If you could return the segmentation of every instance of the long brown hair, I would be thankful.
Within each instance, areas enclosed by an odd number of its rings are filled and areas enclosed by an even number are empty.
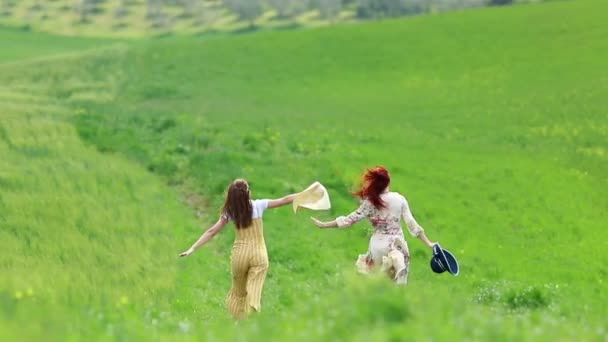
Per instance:
[[[353,194],[363,199],[367,199],[378,209],[386,207],[386,203],[379,197],[383,193],[390,183],[390,176],[387,169],[382,166],[378,166],[371,169],[369,169],[363,174],[362,178],[361,189],[353,193]]]
[[[221,213],[233,221],[237,229],[246,228],[250,226],[252,222],[252,213],[253,209],[251,204],[249,186],[246,180],[242,179],[236,179],[228,186],[226,196],[225,202],[221,211]]]

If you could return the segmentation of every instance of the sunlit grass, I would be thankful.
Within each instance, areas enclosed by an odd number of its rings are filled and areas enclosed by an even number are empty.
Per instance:
[[[0,90],[0,97],[4,100],[0,114],[0,152],[2,159],[0,166],[0,247],[2,254],[0,289],[0,336],[4,340],[35,340],[42,337],[56,339],[71,336],[96,336],[111,331],[114,319],[132,317],[137,312],[167,312],[172,301],[168,296],[177,281],[178,266],[175,262],[175,253],[181,245],[174,238],[187,227],[196,230],[196,219],[173,191],[140,166],[119,156],[104,155],[82,142],[70,120],[77,113],[65,103],[48,94],[55,86],[53,77],[71,70],[70,62],[61,67],[54,62],[36,64],[30,75],[37,75],[37,82],[28,83],[21,80],[4,82]],[[28,74],[3,65],[5,81],[15,73]],[[47,68],[54,68],[53,72],[39,72]]]
[[[32,60],[62,56],[88,48],[94,48],[106,45],[112,42],[109,40],[80,38],[66,39],[62,37],[41,33],[29,34],[25,31],[17,29],[7,28],[0,27],[0,64],[5,63],[19,63],[25,60]]]

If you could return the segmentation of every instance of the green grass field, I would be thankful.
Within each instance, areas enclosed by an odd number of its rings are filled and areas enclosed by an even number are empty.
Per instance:
[[[1,29],[0,36],[16,37],[19,52],[0,52],[0,321],[0,340],[286,340],[377,341],[392,340],[604,341],[608,338],[606,301],[608,196],[608,93],[606,3],[584,0],[469,11],[426,17],[287,32],[266,32],[234,36],[180,37],[119,43],[58,37]],[[208,245],[187,259],[177,258],[216,217],[225,187],[235,177],[249,178],[255,197],[277,197],[319,180],[331,191],[333,209],[313,214],[327,219],[352,211],[358,203],[350,194],[365,167],[383,164],[393,172],[392,190],[403,192],[428,236],[456,254],[462,267],[460,277],[433,274],[429,267],[430,251],[410,236],[412,260],[409,286],[400,289],[384,279],[364,278],[354,273],[355,257],[366,250],[369,226],[366,222],[347,230],[321,231],[308,222],[309,211],[294,215],[288,207],[266,213],[265,228],[271,267],[264,294],[262,314],[235,326],[223,306],[230,285],[229,258],[234,232],[227,228]],[[69,55],[30,61],[19,60],[57,53]]]
[[[29,34],[23,30],[5,27],[0,26],[0,63],[21,63],[25,61],[53,58],[58,58],[73,53],[81,53],[81,50],[93,48],[100,46],[105,46],[111,41],[106,39],[90,38],[75,38],[67,39],[63,37],[43,33]]]

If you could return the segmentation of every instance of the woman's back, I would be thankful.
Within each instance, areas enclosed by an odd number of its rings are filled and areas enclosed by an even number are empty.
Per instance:
[[[236,241],[241,242],[255,243],[264,244],[263,229],[263,222],[262,220],[264,211],[268,208],[268,200],[264,199],[260,200],[251,200],[252,208],[252,221],[249,226],[236,229]]]
[[[401,220],[404,197],[395,192],[388,192],[380,195],[380,197],[385,206],[382,208],[377,208],[367,199],[363,201],[362,206],[365,216],[369,219],[377,233],[386,234],[397,234],[401,233],[400,218]]]
[[[422,229],[415,220],[411,212],[407,201],[404,196],[397,192],[387,192],[379,195],[385,205],[383,208],[377,208],[367,199],[362,202],[360,209],[364,215],[368,218],[374,227],[376,233],[393,235],[402,233],[401,221],[402,217],[412,235],[417,236]]]

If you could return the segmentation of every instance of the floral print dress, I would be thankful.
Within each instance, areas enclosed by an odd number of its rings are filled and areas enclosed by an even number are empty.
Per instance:
[[[368,252],[359,256],[356,265],[360,272],[367,273],[383,262],[383,258],[399,256],[403,258],[402,267],[388,272],[391,277],[399,284],[406,284],[409,270],[410,253],[402,229],[401,220],[404,220],[412,236],[418,237],[423,229],[416,221],[411,212],[407,201],[404,196],[396,192],[388,192],[381,195],[381,199],[387,205],[383,208],[376,208],[367,198],[362,201],[359,208],[347,216],[341,216],[336,219],[339,228],[346,228],[367,217],[373,226],[374,232],[370,239]]]

